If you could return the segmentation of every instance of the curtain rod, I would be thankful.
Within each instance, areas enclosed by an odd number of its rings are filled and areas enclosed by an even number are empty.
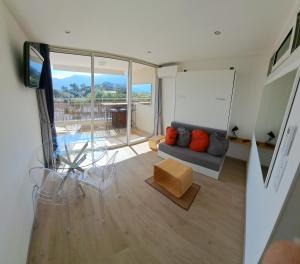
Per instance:
[[[62,46],[49,45],[50,50],[51,52],[55,52],[69,54],[91,56],[93,55],[96,56],[108,58],[121,60],[126,61],[130,61],[134,62],[157,68],[160,66],[149,62],[134,58],[130,57],[123,56],[105,52],[101,52],[92,50],[75,48],[62,47]]]

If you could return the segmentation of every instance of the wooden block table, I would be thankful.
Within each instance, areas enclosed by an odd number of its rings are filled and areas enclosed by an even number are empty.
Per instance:
[[[157,148],[158,144],[164,141],[164,136],[162,135],[156,135],[158,136],[154,136],[149,139],[149,146],[152,150],[157,151]]]
[[[154,179],[158,184],[164,188],[170,193],[176,197],[179,198],[187,191],[192,184],[193,176],[193,169],[176,161],[171,159],[166,159],[154,165]]]

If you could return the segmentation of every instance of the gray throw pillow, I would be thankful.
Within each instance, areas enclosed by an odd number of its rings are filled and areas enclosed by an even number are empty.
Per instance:
[[[209,144],[207,152],[212,155],[217,156],[224,156],[226,153],[228,149],[229,145],[229,141],[227,140],[225,135],[217,132],[212,132],[209,139]]]
[[[176,144],[181,147],[188,147],[190,142],[191,134],[190,136],[190,131],[187,129],[183,127],[179,127],[177,130],[177,140]]]

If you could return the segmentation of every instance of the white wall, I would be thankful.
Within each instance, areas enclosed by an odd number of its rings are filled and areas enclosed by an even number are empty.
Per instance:
[[[1,126],[0,147],[1,178],[0,191],[0,253],[1,263],[13,264],[26,263],[27,252],[31,231],[33,217],[31,201],[31,184],[29,183],[28,172],[34,150],[40,143],[40,134],[35,90],[25,88],[22,82],[22,67],[23,63],[22,56],[23,43],[26,39],[25,35],[9,12],[1,0],[0,1],[0,75],[1,85],[0,108],[0,122]]]
[[[139,84],[152,83],[152,100],[151,104],[142,104],[138,103],[136,106],[136,124],[137,128],[152,135],[154,129],[155,95],[156,89],[155,91],[156,83],[156,69],[152,67],[144,65],[133,63],[132,72],[132,84]]]
[[[262,176],[257,148],[255,142],[255,137],[253,137],[251,150],[248,167],[247,176],[246,209],[245,245],[245,249],[244,262],[247,264],[257,263],[263,253],[264,250],[272,233],[274,227],[290,188],[300,161],[299,155],[300,143],[300,133],[298,132],[290,152],[288,163],[280,185],[278,191],[274,188],[274,184],[276,177],[276,173],[279,169],[280,162],[277,160],[267,188],[265,187]],[[287,126],[296,124],[300,127],[299,113],[300,109],[300,91],[296,96],[291,114]]]
[[[298,169],[296,176],[295,174],[293,185],[286,201],[278,222],[277,221],[278,226],[272,236],[272,241],[281,240],[293,240],[296,238],[300,239],[300,214],[299,210],[300,192],[300,163]]]

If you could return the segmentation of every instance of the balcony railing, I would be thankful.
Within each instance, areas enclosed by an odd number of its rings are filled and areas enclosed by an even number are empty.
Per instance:
[[[90,100],[78,100],[56,99],[54,101],[54,108],[55,120],[56,122],[69,121],[77,121],[91,120],[92,112],[93,112],[95,120],[106,120],[109,116],[109,114],[112,108],[127,108],[126,99],[122,98],[107,98],[99,100],[94,100],[92,108],[92,104]],[[147,105],[151,104],[150,98],[139,98],[139,100],[134,100],[131,105],[131,111],[134,112],[136,111],[136,105],[139,104]],[[134,118],[134,115],[131,117]]]
[[[123,100],[113,101],[107,102],[103,102],[95,101],[93,104],[93,108],[91,102],[83,101],[54,101],[55,117],[56,122],[72,120],[90,120],[93,111],[94,115],[94,119],[97,120],[105,120],[105,119],[112,108],[117,108],[121,107],[126,108],[126,102]]]

